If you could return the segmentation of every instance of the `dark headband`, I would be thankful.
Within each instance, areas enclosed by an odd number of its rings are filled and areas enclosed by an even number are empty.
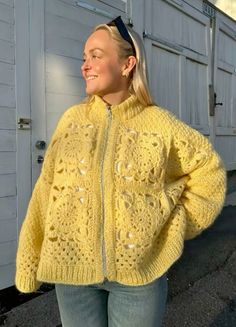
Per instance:
[[[124,40],[125,40],[131,45],[135,55],[136,55],[136,52],[134,44],[124,23],[120,15],[113,20],[106,24],[106,25],[111,26],[116,26],[120,34]]]

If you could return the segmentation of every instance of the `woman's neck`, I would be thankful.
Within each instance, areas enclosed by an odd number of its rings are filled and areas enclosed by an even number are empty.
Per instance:
[[[121,103],[127,99],[130,95],[131,94],[127,91],[122,91],[114,94],[107,94],[103,96],[102,97],[102,98],[107,104],[112,105],[116,105]]]

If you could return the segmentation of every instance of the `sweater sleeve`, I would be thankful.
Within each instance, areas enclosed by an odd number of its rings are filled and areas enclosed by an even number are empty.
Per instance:
[[[169,157],[169,163],[168,170],[172,180],[185,180],[185,187],[178,201],[177,205],[182,206],[186,214],[186,223],[185,240],[192,239],[212,224],[221,211],[225,200],[226,184],[226,173],[223,162],[220,157],[206,137],[180,120],[174,118],[171,125],[172,137],[172,142]]]
[[[38,266],[40,258],[41,248],[44,236],[44,223],[48,204],[50,189],[53,181],[54,171],[54,166],[61,133],[67,120],[65,113],[59,121],[46,151],[42,167],[41,172],[35,184],[33,191],[20,232],[16,260],[16,266],[15,285],[18,290],[24,293],[28,293],[36,291],[42,283],[36,280]]]

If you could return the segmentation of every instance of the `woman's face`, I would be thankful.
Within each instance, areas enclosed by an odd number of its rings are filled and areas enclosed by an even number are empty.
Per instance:
[[[121,75],[125,67],[125,60],[121,61],[118,57],[117,50],[117,45],[106,30],[98,30],[90,35],[85,45],[84,52],[84,64],[81,66],[82,74],[86,82],[86,94],[91,95],[95,94],[101,96],[106,100],[110,100],[117,95],[117,93],[127,92],[127,78]]]

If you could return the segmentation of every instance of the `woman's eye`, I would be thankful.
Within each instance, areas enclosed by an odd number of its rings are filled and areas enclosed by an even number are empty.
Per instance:
[[[101,58],[97,55],[91,55],[90,60],[93,59],[91,60],[96,59]],[[87,59],[88,58],[83,58],[83,63],[85,63]]]

